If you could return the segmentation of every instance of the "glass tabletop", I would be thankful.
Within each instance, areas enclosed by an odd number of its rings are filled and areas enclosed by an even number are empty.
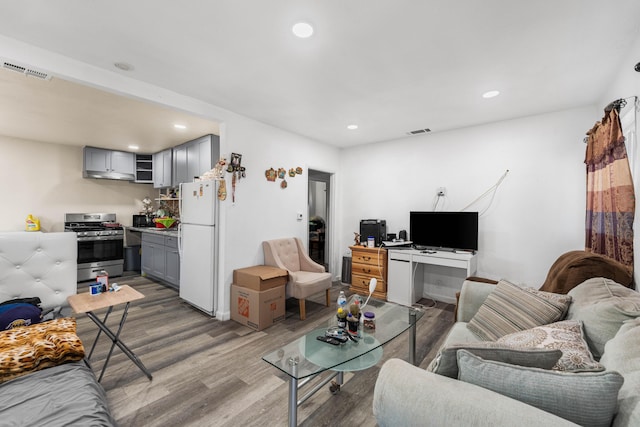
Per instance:
[[[320,335],[324,335],[327,328],[336,325],[337,321],[336,316],[331,316],[324,326],[320,327],[289,343],[263,356],[262,359],[291,377],[299,379],[318,374],[326,370],[349,371],[362,370],[374,365],[382,356],[382,346],[401,334],[417,322],[424,314],[423,310],[371,299],[363,310],[373,312],[375,316],[375,330],[364,328],[361,332],[361,338],[356,342],[350,340],[338,346],[319,341],[316,337]]]

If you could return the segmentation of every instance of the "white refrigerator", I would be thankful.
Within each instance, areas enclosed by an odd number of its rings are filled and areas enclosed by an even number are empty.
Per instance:
[[[180,297],[188,303],[214,317],[217,298],[218,238],[216,223],[217,219],[217,207],[218,201],[215,181],[200,181],[202,182],[184,183],[180,185],[180,218],[178,243],[180,256]]]

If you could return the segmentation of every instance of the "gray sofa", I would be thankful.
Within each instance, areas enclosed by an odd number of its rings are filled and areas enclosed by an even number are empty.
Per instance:
[[[395,426],[553,426],[578,425],[573,422],[509,396],[517,395],[529,396],[539,384],[526,375],[540,375],[560,380],[546,398],[552,400],[551,406],[562,406],[566,399],[578,399],[578,416],[582,425],[640,426],[640,294],[606,278],[592,278],[573,288],[568,294],[571,298],[568,310],[561,318],[581,324],[587,344],[595,360],[604,366],[605,370],[600,372],[570,372],[560,373],[537,367],[514,366],[502,361],[484,361],[458,347],[473,346],[483,340],[466,327],[497,286],[468,280],[463,283],[458,306],[457,319],[437,357],[426,370],[397,359],[391,359],[383,365],[375,386],[373,410],[380,427]],[[490,382],[507,383],[511,391],[500,393],[463,380],[462,362],[465,368],[465,378],[487,372]],[[458,377],[453,378],[429,371],[442,369],[442,355],[452,348],[459,365]],[[575,385],[574,381],[597,381],[596,385]],[[608,403],[609,418],[603,413],[604,421],[597,419]],[[606,386],[600,388],[600,380],[605,377],[612,379]],[[549,356],[550,350],[534,350],[544,353]],[[583,398],[582,393],[592,394]],[[558,397],[550,396],[558,392]]]

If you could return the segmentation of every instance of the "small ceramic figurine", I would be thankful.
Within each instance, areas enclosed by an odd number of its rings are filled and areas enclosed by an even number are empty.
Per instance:
[[[360,245],[360,234],[356,232],[354,232],[354,246],[356,246]]]

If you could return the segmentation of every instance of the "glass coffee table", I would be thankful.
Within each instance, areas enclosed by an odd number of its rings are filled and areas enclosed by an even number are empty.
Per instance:
[[[364,310],[375,313],[375,330],[364,328],[361,332],[361,338],[356,342],[350,340],[338,346],[320,341],[315,337],[324,335],[327,328],[336,325],[335,315],[322,327],[318,328],[291,342],[263,356],[262,359],[289,376],[288,417],[290,426],[297,426],[297,408],[326,384],[332,380],[331,392],[337,392],[343,382],[343,373],[363,370],[375,365],[382,357],[384,345],[409,329],[409,362],[415,365],[415,323],[425,314],[421,310],[414,308],[371,299]],[[330,375],[306,393],[302,398],[298,399],[298,391],[315,377],[326,371],[332,371]]]

